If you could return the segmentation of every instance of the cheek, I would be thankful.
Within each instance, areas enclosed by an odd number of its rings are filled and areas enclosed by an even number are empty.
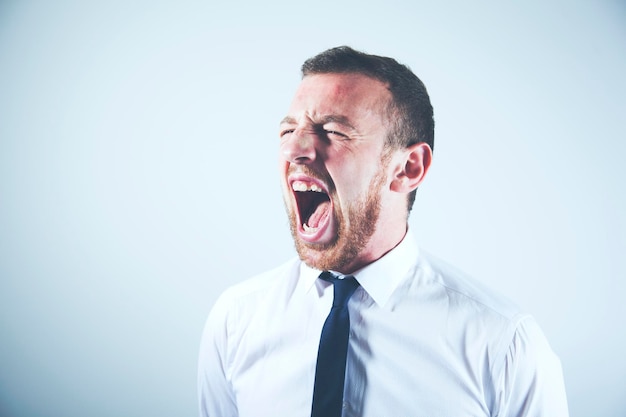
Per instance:
[[[344,163],[340,166],[341,171],[340,175],[344,183],[352,189],[362,189],[366,187],[381,169],[379,160],[370,160],[366,162],[364,161],[357,164]]]
[[[356,201],[362,200],[363,196],[369,193],[369,185],[371,182],[371,173],[360,170],[347,170],[343,172],[339,178],[335,177],[335,191],[338,197],[340,203],[342,203],[345,208],[352,203]]]

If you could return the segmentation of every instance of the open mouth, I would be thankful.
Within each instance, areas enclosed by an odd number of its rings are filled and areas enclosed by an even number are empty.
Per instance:
[[[332,204],[328,194],[320,185],[314,182],[301,180],[292,181],[292,186],[298,210],[299,221],[302,234],[312,236],[319,235],[328,224],[331,211],[332,211]]]

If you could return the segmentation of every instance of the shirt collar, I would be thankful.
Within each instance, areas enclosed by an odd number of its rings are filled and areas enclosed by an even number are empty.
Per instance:
[[[408,231],[402,241],[394,248],[376,261],[368,265],[352,274],[372,299],[380,306],[384,306],[391,296],[394,291],[403,280],[410,269],[415,265],[418,260],[419,250],[413,234]],[[300,283],[307,293],[314,285],[321,272],[321,271],[310,267],[301,262]]]
[[[300,283],[305,291],[308,292],[313,287],[322,271],[310,267],[303,262],[301,262],[300,271]]]
[[[384,306],[400,283],[405,279],[408,272],[415,265],[418,260],[418,254],[419,250],[416,241],[411,233],[408,231],[404,238],[396,247],[379,259],[358,271],[353,274],[366,292],[380,307]]]

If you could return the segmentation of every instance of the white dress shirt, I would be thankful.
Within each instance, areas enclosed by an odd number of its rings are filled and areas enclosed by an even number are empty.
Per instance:
[[[343,417],[462,417],[466,416],[531,417],[562,417],[568,415],[566,399],[560,363],[533,318],[448,265],[419,250],[410,233],[397,247],[380,259],[354,274],[360,285],[348,303],[351,325],[345,383]],[[206,417],[310,417],[317,353],[322,326],[332,306],[333,285],[318,278],[319,272],[294,259],[278,268],[230,288],[218,300],[209,315],[202,340],[199,362],[198,386],[201,416]]]

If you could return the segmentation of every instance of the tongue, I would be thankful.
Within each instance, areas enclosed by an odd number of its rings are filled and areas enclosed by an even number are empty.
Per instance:
[[[313,228],[317,228],[322,220],[326,217],[330,209],[330,201],[324,201],[319,204],[306,222],[309,227]]]

